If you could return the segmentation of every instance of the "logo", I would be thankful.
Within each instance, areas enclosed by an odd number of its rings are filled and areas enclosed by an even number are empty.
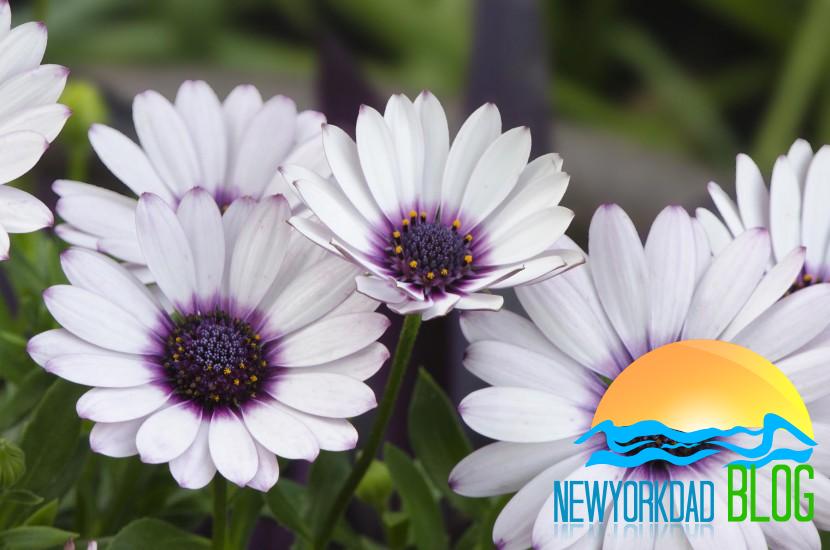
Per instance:
[[[616,479],[568,480],[554,482],[554,522],[587,523],[598,522],[707,524],[724,512],[730,522],[809,521],[813,516],[813,494],[804,490],[814,473],[808,462],[816,445],[810,414],[797,390],[782,372],[762,356],[733,343],[710,340],[689,340],[665,345],[636,360],[613,381],[599,403],[590,430],[577,439],[575,444],[594,448],[585,466],[616,472]],[[771,504],[767,510],[756,509],[758,501]]]

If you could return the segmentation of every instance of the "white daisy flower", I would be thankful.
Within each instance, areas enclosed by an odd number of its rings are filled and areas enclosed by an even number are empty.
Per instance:
[[[761,227],[769,229],[772,246],[772,264],[779,262],[798,247],[805,246],[806,254],[803,273],[794,286],[794,290],[818,282],[830,280],[830,218],[827,214],[827,206],[830,201],[830,147],[824,146],[814,155],[809,142],[799,139],[794,142],[787,154],[779,157],[774,165],[770,185],[768,190],[760,170],[751,158],[744,154],[737,155],[735,180],[737,203],[715,182],[709,182],[708,190],[722,220],[705,208],[698,208],[696,214],[703,225],[715,254],[746,229]]]
[[[323,173],[327,171],[319,134],[325,119],[321,113],[310,111],[298,112],[295,103],[285,96],[276,96],[264,102],[256,88],[249,85],[237,86],[222,103],[208,84],[200,81],[186,81],[180,87],[173,104],[154,90],[139,94],[133,101],[133,119],[140,146],[115,129],[102,125],[93,125],[88,133],[91,145],[104,165],[134,194],[154,193],[174,207],[191,188],[203,187],[224,209],[240,196],[257,198],[283,192],[293,207],[300,202],[277,170],[280,163],[289,162]],[[53,187],[59,196],[56,211],[67,223],[55,227],[58,235],[71,244],[98,250],[137,266],[145,265],[136,239],[134,215],[136,200],[118,193],[80,182],[58,180]],[[145,281],[148,274],[137,271]]]
[[[246,197],[235,200],[223,215],[208,191],[194,189],[186,193],[174,211],[163,198],[147,193],[140,198],[136,212],[137,238],[148,267],[173,310],[168,312],[140,281],[114,260],[88,249],[72,248],[62,256],[63,269],[71,284],[54,286],[44,292],[45,305],[63,328],[42,333],[29,342],[29,354],[48,371],[77,384],[95,386],[76,403],[79,416],[96,422],[89,439],[92,450],[112,457],[138,455],[146,463],[168,463],[173,476],[183,488],[198,488],[207,484],[217,471],[231,482],[267,491],[279,477],[276,455],[290,459],[314,460],[320,449],[336,451],[355,448],[358,433],[347,420],[376,406],[373,391],[362,381],[376,373],[389,354],[377,341],[390,322],[374,310],[377,305],[354,291],[353,266],[320,250],[286,225],[291,209],[281,194],[256,201]]]
[[[773,362],[790,377],[807,404],[818,442],[830,435],[830,391],[826,382],[830,348],[814,345],[814,340],[830,321],[827,315],[809,315],[809,311],[830,311],[830,285],[820,284],[782,298],[800,272],[805,252],[798,248],[767,272],[770,244],[766,229],[746,230],[712,259],[702,228],[680,207],[668,207],[656,218],[644,247],[631,221],[617,205],[599,207],[590,226],[590,256],[586,264],[542,283],[518,288],[517,293],[531,320],[507,311],[464,313],[460,324],[470,344],[464,362],[466,368],[491,386],[469,394],[459,406],[460,415],[473,430],[497,441],[474,452],[453,469],[449,484],[460,494],[476,497],[515,493],[494,524],[493,539],[499,548],[560,548],[575,543],[553,519],[553,480],[633,479],[656,480],[697,478],[718,480],[715,486],[725,491],[724,458],[704,458],[691,467],[674,467],[662,462],[627,470],[606,466],[585,466],[595,447],[573,443],[590,429],[597,407],[610,383],[636,359],[665,344],[698,338],[730,341],[750,349]],[[829,449],[819,443],[813,454],[817,485],[814,522],[728,523],[724,509],[716,515],[711,532],[689,541],[665,539],[666,547],[749,548],[820,548],[817,528],[830,529]],[[651,541],[609,538],[606,546],[650,547]],[[770,486],[769,467],[757,471],[759,485]],[[725,494],[717,494],[717,507],[725,503]],[[588,529],[576,530],[574,535],[584,535]]]
[[[41,65],[47,42],[47,29],[42,23],[30,22],[11,28],[11,10],[7,0],[0,0],[0,184],[5,184],[25,174],[34,166],[61,130],[70,113],[68,108],[57,103],[65,85],[68,74],[67,68],[55,65]],[[0,260],[9,259],[9,233],[26,233],[53,225],[52,212],[39,200],[30,194],[10,186],[0,185]]]
[[[424,320],[447,314],[452,309],[500,309],[503,299],[483,290],[509,287],[549,277],[583,261],[576,253],[551,248],[571,222],[574,212],[558,205],[568,185],[569,176],[561,171],[562,159],[556,154],[545,155],[528,164],[532,140],[525,126],[502,133],[499,110],[492,104],[483,105],[467,119],[450,146],[445,112],[436,98],[426,91],[413,102],[401,94],[390,97],[384,115],[367,106],[361,107],[356,126],[356,144],[338,127],[325,126],[322,143],[336,184],[298,167],[285,168],[286,177],[296,184],[300,197],[319,220],[296,217],[290,222],[314,241],[362,266],[369,274],[358,278],[358,289],[401,314],[422,313]]]

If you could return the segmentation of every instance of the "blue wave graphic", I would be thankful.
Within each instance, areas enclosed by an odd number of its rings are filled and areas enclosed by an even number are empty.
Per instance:
[[[787,420],[775,414],[766,414],[763,428],[755,429],[738,426],[728,429],[708,428],[690,432],[675,430],[656,420],[645,420],[629,426],[617,426],[608,419],[591,429],[576,440],[576,444],[584,443],[597,434],[604,434],[608,449],[595,450],[586,465],[603,464],[629,468],[655,461],[663,461],[679,466],[686,466],[707,457],[726,451],[734,453],[744,458],[731,462],[739,465],[760,467],[774,460],[790,460],[802,463],[808,461],[816,442]],[[808,448],[804,449],[773,448],[775,433],[779,430],[785,430]],[[756,447],[742,447],[724,439],[737,435],[761,436],[761,440]]]

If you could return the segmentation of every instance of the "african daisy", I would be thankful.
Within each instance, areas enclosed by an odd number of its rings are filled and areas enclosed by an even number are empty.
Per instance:
[[[320,143],[320,129],[325,117],[314,110],[298,112],[295,102],[284,96],[275,96],[264,102],[256,88],[249,85],[237,86],[222,103],[209,85],[201,81],[186,81],[180,87],[173,104],[154,90],[138,94],[133,103],[133,118],[139,145],[112,127],[93,125],[88,133],[91,145],[104,165],[134,194],[154,193],[172,206],[176,206],[190,189],[200,186],[210,193],[223,209],[239,197],[248,196],[256,199],[276,193],[284,193],[292,207],[300,203],[277,170],[280,163],[291,162],[325,174],[328,170]],[[69,243],[97,250],[139,267],[144,264],[135,233],[135,199],[99,187],[60,179],[52,186],[59,196],[56,211],[67,223],[56,226],[56,232]],[[142,269],[135,269],[146,280]]]
[[[47,29],[42,23],[28,22],[11,29],[11,10],[7,0],[0,0],[0,184],[5,184],[25,174],[34,166],[60,131],[70,114],[69,109],[57,103],[66,82],[68,70],[62,66],[41,64],[47,44]],[[40,200],[25,192],[6,185],[0,185],[0,260],[9,258],[9,233],[27,233],[53,224],[53,214]]]
[[[77,403],[77,414],[96,423],[89,437],[92,450],[115,458],[138,454],[145,463],[168,463],[173,476],[182,487],[198,488],[207,484],[217,471],[231,482],[267,491],[279,477],[276,457],[313,460],[321,449],[337,451],[354,448],[358,433],[347,420],[376,406],[373,392],[363,381],[378,370],[389,354],[377,341],[390,323],[374,310],[377,304],[354,292],[353,266],[316,248],[286,224],[291,207],[281,194],[257,200],[245,197],[234,200],[223,215],[209,192],[196,188],[185,193],[175,210],[159,195],[142,194],[135,213],[137,241],[151,273],[171,310],[166,310],[155,296],[123,266],[98,252],[74,247],[62,255],[62,265],[70,284],[51,287],[44,292],[45,304],[62,328],[36,335],[29,343],[29,354],[46,370],[75,383],[93,386]]]
[[[290,222],[315,242],[357,263],[369,274],[358,278],[357,289],[401,314],[422,314],[425,320],[446,314],[452,309],[500,309],[503,299],[484,290],[510,287],[549,277],[583,261],[577,253],[552,248],[569,224],[574,213],[558,204],[568,186],[569,176],[561,170],[562,160],[555,154],[544,155],[528,164],[531,145],[530,131],[523,126],[502,133],[500,113],[494,104],[485,104],[467,119],[450,146],[447,122],[443,108],[434,96],[425,91],[413,102],[401,94],[390,97],[383,115],[363,105],[356,123],[356,142],[337,126],[325,126],[322,143],[333,175],[334,184],[308,170],[288,165],[283,171],[317,219],[296,216]]]
[[[492,538],[499,548],[565,548],[590,531],[578,528],[571,535],[553,520],[553,480],[620,480],[715,479],[717,508],[711,531],[687,540],[683,530],[672,530],[663,542],[667,548],[820,548],[818,529],[830,528],[829,450],[821,444],[830,434],[830,392],[825,381],[830,349],[813,342],[830,322],[830,317],[806,314],[811,311],[830,311],[830,285],[818,284],[783,298],[800,271],[805,252],[798,248],[767,272],[771,241],[765,228],[745,231],[712,258],[701,226],[680,207],[668,207],[655,219],[644,247],[631,221],[617,205],[599,207],[590,225],[588,263],[548,281],[516,289],[530,320],[507,311],[464,313],[461,326],[470,344],[464,362],[466,368],[491,386],[467,395],[458,408],[462,417],[473,430],[495,441],[462,460],[451,473],[450,484],[459,494],[476,497],[516,493],[497,517]],[[578,446],[573,442],[590,429],[598,404],[614,379],[638,358],[663,345],[693,339],[727,340],[750,349],[776,364],[795,384],[808,406],[819,445],[814,450],[816,497],[814,522],[727,523],[725,509],[725,464],[722,454],[701,459],[692,467],[675,467],[666,462],[654,462],[632,469],[585,465],[599,441]],[[579,542],[608,547],[653,547],[648,528],[640,539],[615,538],[612,528],[598,527],[599,540],[584,538]],[[758,469],[758,485],[770,487],[770,468]]]

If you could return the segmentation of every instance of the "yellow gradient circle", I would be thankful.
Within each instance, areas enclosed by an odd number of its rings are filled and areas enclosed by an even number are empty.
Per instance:
[[[689,340],[665,345],[642,356],[625,369],[611,384],[597,407],[592,426],[609,419],[617,426],[628,426],[644,420],[657,420],[671,428],[688,432],[708,428],[728,429],[734,427],[763,428],[765,414],[778,414],[813,439],[814,433],[808,411],[798,392],[786,376],[769,361],[751,350],[732,343],[714,340]]]

